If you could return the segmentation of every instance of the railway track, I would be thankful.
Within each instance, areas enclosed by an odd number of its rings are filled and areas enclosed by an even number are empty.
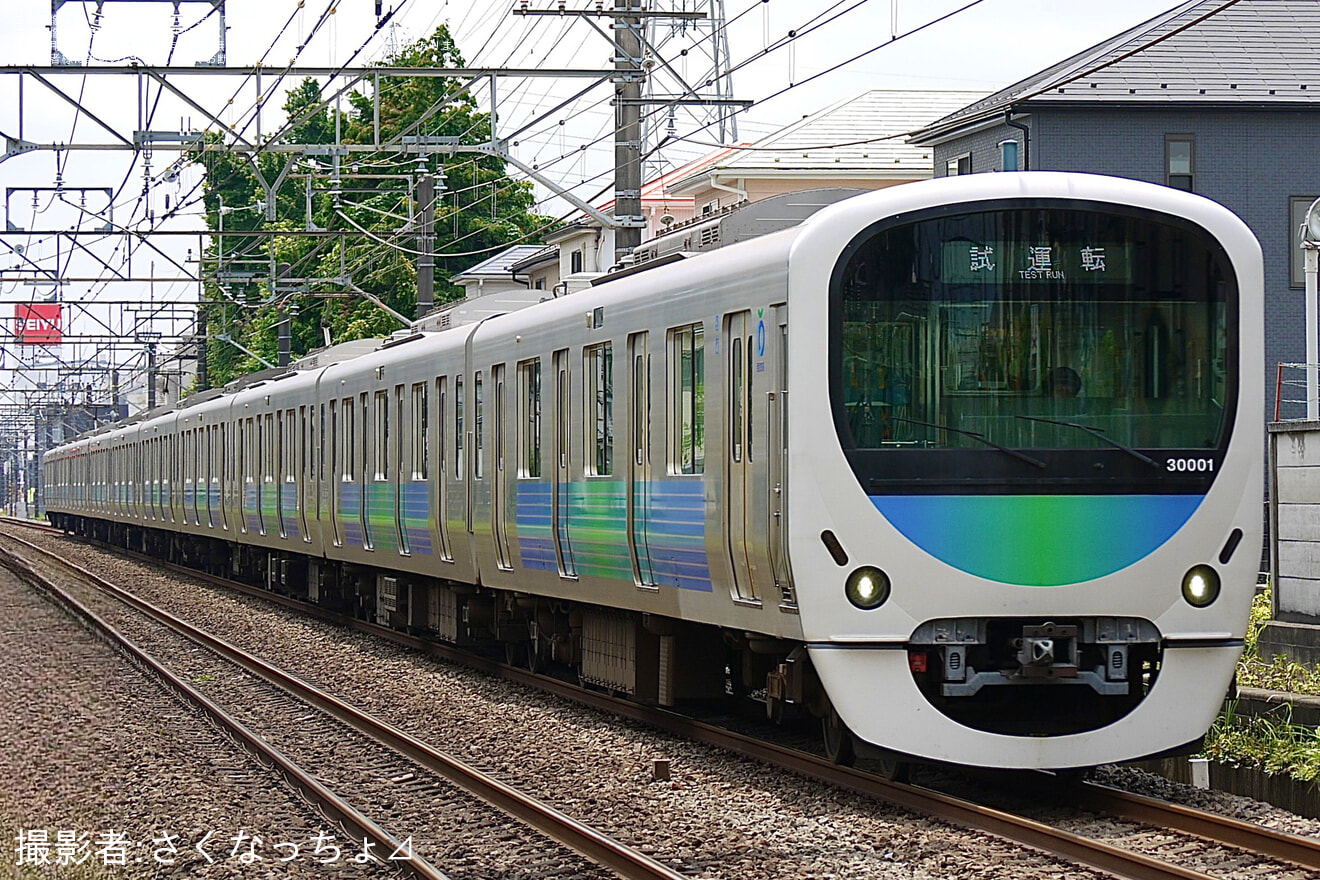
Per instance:
[[[632,880],[680,880],[680,874],[584,824],[383,721],[278,668],[183,621],[88,570],[10,534],[8,539],[75,574],[103,593],[281,692],[275,698],[246,691],[248,698],[261,701],[262,715],[278,710],[301,723],[300,738],[332,743],[338,740],[334,728],[309,722],[309,706],[393,755],[375,760],[380,776],[392,783],[404,783],[410,791],[396,789],[374,799],[398,809],[397,802],[410,795],[436,806],[435,799],[455,800],[421,778],[432,773],[502,814],[532,828],[604,871],[594,871],[594,876],[615,876]],[[409,837],[402,841],[322,780],[325,776],[340,777],[351,772],[332,765],[314,773],[208,695],[204,693],[72,593],[41,573],[33,561],[3,550],[0,559],[93,628],[102,637],[156,675],[284,777],[304,797],[358,841],[369,841],[376,853],[408,855],[395,861],[402,870],[425,880],[445,880],[448,875],[414,852]],[[505,843],[521,836],[520,831],[512,834],[488,817],[474,826],[472,808],[463,809],[465,834],[490,833]],[[592,876],[591,867],[552,856],[550,865],[540,867],[538,876]],[[225,673],[212,671],[192,678],[220,678]]]
[[[369,623],[345,617],[267,591],[203,575],[188,569],[176,569],[180,572],[361,630],[421,651],[428,652],[595,707],[710,744],[913,811],[991,833],[1051,854],[1068,861],[1120,877],[1201,880],[1214,876],[1055,827],[1006,811],[916,786],[892,783],[860,770],[837,767],[819,757],[667,711],[642,706],[459,651]],[[1248,823],[1091,784],[1057,789],[1070,805],[1149,826],[1177,832],[1213,846],[1227,847],[1279,862],[1279,869],[1299,877],[1320,871],[1320,846],[1314,841]]]

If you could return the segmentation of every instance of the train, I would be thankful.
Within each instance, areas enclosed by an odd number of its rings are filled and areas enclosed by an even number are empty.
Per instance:
[[[948,177],[878,190],[830,204],[795,226],[705,253],[675,255],[599,278],[590,288],[448,329],[342,344],[71,440],[43,455],[43,499],[50,521],[68,532],[226,575],[395,627],[578,677],[586,684],[663,706],[728,699],[762,702],[770,720],[819,725],[827,756],[841,763],[868,749],[897,769],[922,761],[1064,772],[1197,748],[1232,684],[1258,574],[1263,476],[1263,271],[1259,243],[1240,219],[1206,198],[1150,183],[1080,174],[1029,171]]]

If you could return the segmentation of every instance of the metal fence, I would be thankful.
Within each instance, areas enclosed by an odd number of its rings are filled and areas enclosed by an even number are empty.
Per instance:
[[[1307,416],[1307,405],[1308,401],[1307,388],[1308,367],[1315,370],[1320,376],[1320,365],[1301,363],[1278,363],[1277,368],[1275,396],[1274,421],[1286,421],[1305,420]]]

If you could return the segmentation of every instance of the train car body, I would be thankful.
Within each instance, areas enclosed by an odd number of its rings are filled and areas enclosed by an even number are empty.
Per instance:
[[[750,691],[774,718],[808,712],[821,718],[829,753],[843,761],[854,738],[907,757],[1011,768],[1075,768],[1187,748],[1207,730],[1229,685],[1243,641],[1262,537],[1262,273],[1259,247],[1243,223],[1219,205],[1163,187],[1083,174],[986,174],[908,185],[841,201],[790,230],[604,282],[591,289],[473,324],[389,341],[338,360],[332,348],[291,370],[81,438],[46,455],[46,510],[64,528],[243,577],[450,641],[504,645],[511,659],[572,665],[586,681],[663,703]]]

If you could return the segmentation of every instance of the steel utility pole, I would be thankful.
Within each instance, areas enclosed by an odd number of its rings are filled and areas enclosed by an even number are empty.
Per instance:
[[[428,173],[421,176],[418,183],[419,223],[418,250],[420,254],[417,264],[417,293],[415,318],[420,319],[434,307],[434,273],[435,263],[434,252],[435,178]]]
[[[641,129],[642,89],[645,73],[643,66],[641,31],[644,21],[641,0],[615,0],[614,9],[616,89],[615,172],[615,199],[614,216],[618,224],[614,231],[614,255],[616,260],[640,246],[644,221],[641,204],[642,163],[641,158],[642,133]]]

